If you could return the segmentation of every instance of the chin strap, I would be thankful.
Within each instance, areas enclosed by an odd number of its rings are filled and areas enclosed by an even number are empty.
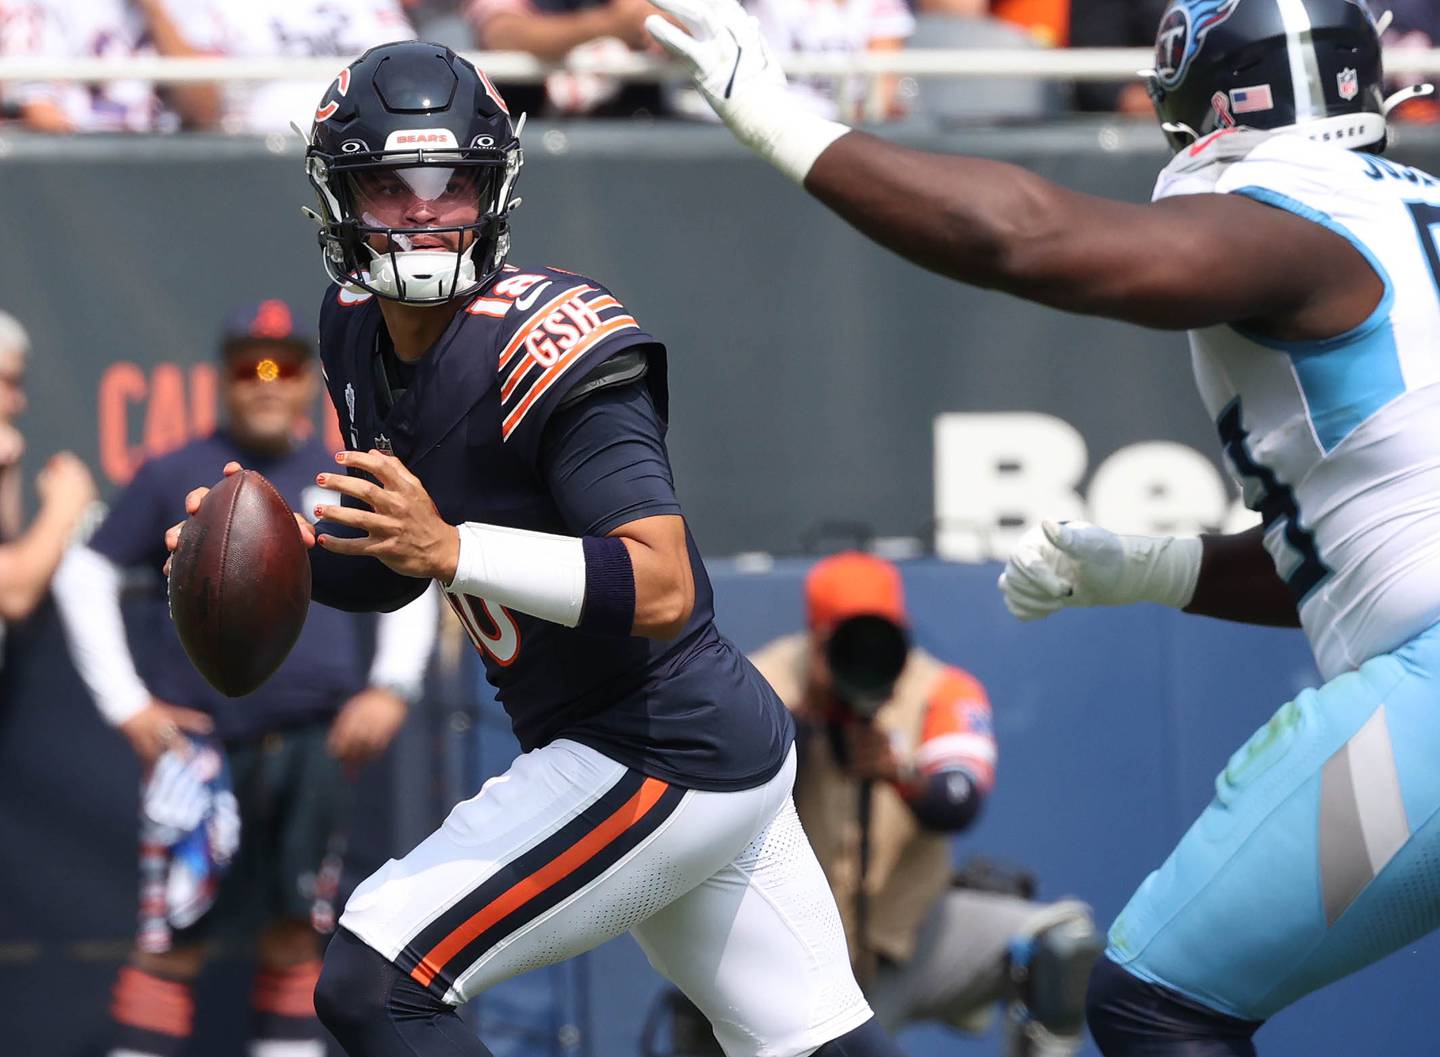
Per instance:
[[[1192,142],[1197,142],[1200,138],[1199,134],[1191,127],[1187,124],[1183,123],[1169,122],[1162,122],[1161,127],[1162,131],[1168,134],[1175,135],[1184,135],[1189,137]]]
[[[1401,106],[1413,100],[1430,96],[1435,93],[1435,86],[1430,84],[1408,86],[1386,98],[1382,105],[1382,114],[1388,117],[1391,112]]]

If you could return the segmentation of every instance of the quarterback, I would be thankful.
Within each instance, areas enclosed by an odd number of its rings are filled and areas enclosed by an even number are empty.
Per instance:
[[[1384,99],[1378,28],[1363,0],[1172,0],[1162,17],[1149,87],[1175,158],[1159,176],[1152,205],[1131,205],[1073,193],[1012,165],[911,151],[798,111],[753,24],[732,0],[655,0],[677,22],[651,18],[651,34],[691,67],[700,89],[737,136],[868,236],[932,271],[1068,310],[1189,332],[1195,376],[1229,463],[1264,525],[1244,535],[1195,539],[1118,537],[1092,526],[1047,524],[1018,550],[1001,581],[1011,610],[1032,619],[1066,606],[1154,601],[1221,618],[1304,627],[1326,683],[1287,704],[1233,757],[1217,782],[1217,797],[1120,914],[1090,981],[1089,1022],[1109,1057],[1234,1057],[1253,1053],[1258,1024],[1296,1000],[1440,926],[1440,494],[1440,179],[1384,159],[1388,113],[1403,97]]]
[[[344,494],[343,504],[317,506],[310,540],[315,599],[341,609],[391,611],[438,580],[482,658],[525,752],[406,856],[388,863],[357,888],[341,917],[316,990],[316,1012],[352,1057],[450,1057],[489,1054],[454,1008],[498,982],[632,932],[651,961],[707,1015],[728,1057],[896,1057],[852,977],[838,911],[792,806],[794,724],[760,673],[714,627],[711,587],[677,501],[666,450],[665,348],[596,280],[557,268],[506,264],[521,149],[505,103],[484,74],[442,46],[402,43],[375,47],[342,72],[321,101],[306,157],[324,261],[332,280],[319,312],[322,365],[348,448],[316,483]]]

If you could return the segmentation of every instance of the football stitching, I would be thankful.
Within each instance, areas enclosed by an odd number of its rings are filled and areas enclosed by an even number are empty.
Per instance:
[[[235,510],[240,493],[250,475],[249,471],[241,470],[240,479],[231,494],[229,507],[224,514],[218,564],[219,574],[216,585],[216,617],[217,653],[226,640],[226,631],[224,611],[223,586],[227,571],[229,538],[235,515]]]

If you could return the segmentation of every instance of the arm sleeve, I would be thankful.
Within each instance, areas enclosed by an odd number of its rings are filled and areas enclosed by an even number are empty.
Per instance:
[[[431,581],[403,575],[392,570],[377,559],[361,555],[339,555],[317,545],[310,550],[313,601],[346,612],[395,612],[420,597]],[[314,526],[317,536],[323,534],[343,538],[355,538],[364,534],[361,530],[322,520]],[[344,496],[342,505],[369,509],[349,496]]]
[[[381,617],[376,627],[376,646],[368,680],[371,685],[394,689],[409,702],[420,697],[425,673],[437,633],[438,613],[437,590],[431,585],[421,595],[406,605]]]
[[[922,827],[935,832],[957,833],[966,829],[977,819],[984,798],[967,772],[959,767],[937,770],[924,778],[912,788],[902,790],[902,796]]]
[[[53,592],[73,662],[106,722],[117,727],[148,706],[151,696],[137,672],[128,646],[120,607],[121,569],[105,556],[86,546],[69,549],[53,581]]]
[[[997,754],[989,702],[979,681],[959,668],[947,668],[938,679],[927,704],[921,742],[914,761],[920,778],[899,790],[923,827],[952,833],[966,828],[974,821],[993,784]]]
[[[539,469],[569,531],[577,535],[604,536],[619,526],[644,517],[681,513],[664,443],[664,427],[645,383],[633,382],[625,385],[593,391],[576,403],[562,407],[550,419],[540,445]]]

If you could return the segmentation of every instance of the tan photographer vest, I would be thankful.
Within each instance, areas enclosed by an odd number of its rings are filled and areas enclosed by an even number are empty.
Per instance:
[[[804,729],[794,797],[799,817],[830,884],[841,913],[852,958],[860,969],[856,932],[860,837],[858,815],[860,782],[846,774],[836,761],[823,714],[818,716],[805,700],[809,639],[804,632],[778,639],[750,656]],[[924,830],[892,784],[880,781],[872,784],[870,858],[866,881],[868,897],[868,953],[903,963],[913,954],[917,930],[928,909],[948,886],[952,872],[951,835]],[[911,650],[892,697],[877,712],[873,722],[890,734],[901,758],[913,760],[922,740],[928,706],[942,680],[960,675],[983,693],[970,675],[916,648]]]

